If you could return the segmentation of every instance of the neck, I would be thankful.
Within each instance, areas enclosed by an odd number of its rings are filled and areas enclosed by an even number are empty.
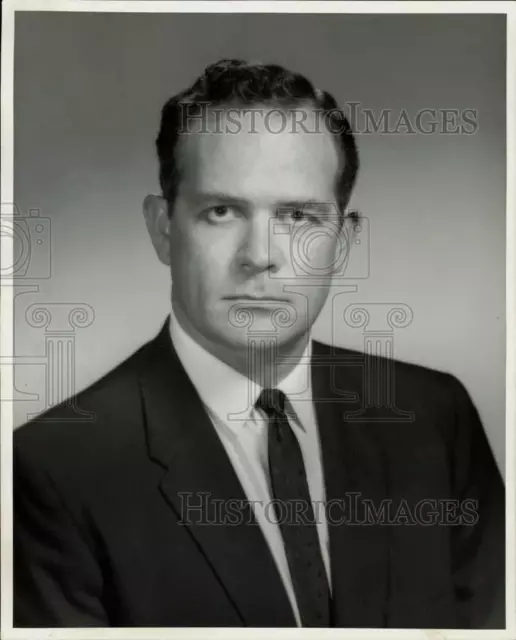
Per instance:
[[[178,305],[173,301],[173,311],[177,321],[183,330],[198,344],[216,358],[262,387],[267,388],[275,388],[298,365],[305,351],[309,338],[308,332],[296,337],[278,347],[275,342],[268,345],[261,343],[259,347],[236,348],[236,347],[213,342],[197,331]]]

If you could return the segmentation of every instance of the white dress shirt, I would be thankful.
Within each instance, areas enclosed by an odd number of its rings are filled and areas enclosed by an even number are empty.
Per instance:
[[[183,366],[201,398],[238,477],[248,500],[253,504],[254,513],[275,561],[292,606],[299,627],[300,618],[282,537],[273,509],[267,456],[268,421],[265,415],[254,407],[262,388],[209,353],[184,331],[172,311],[170,319],[170,333],[174,347]],[[302,452],[311,499],[313,503],[322,555],[331,589],[327,525],[324,512],[325,492],[318,430],[312,401],[310,367],[311,345],[310,340],[304,354],[297,366],[276,386],[287,396],[286,409],[291,427],[296,435]]]

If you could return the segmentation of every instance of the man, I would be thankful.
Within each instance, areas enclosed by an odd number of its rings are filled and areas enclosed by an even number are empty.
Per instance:
[[[496,594],[503,603],[504,567],[504,488],[476,410],[462,384],[449,374],[322,344],[310,338],[310,331],[329,294],[356,220],[346,210],[358,170],[358,154],[349,124],[331,96],[279,66],[225,60],[213,65],[190,88],[164,105],[157,144],[162,195],[146,197],[144,209],[148,230],[160,260],[171,269],[171,314],[156,337],[77,397],[75,404],[95,418],[78,423],[73,404],[64,403],[16,431],[14,468],[15,622],[17,626],[165,626],[458,627],[504,626],[504,620],[490,621]],[[379,391],[389,375],[393,377],[390,401],[366,407],[365,395]]]

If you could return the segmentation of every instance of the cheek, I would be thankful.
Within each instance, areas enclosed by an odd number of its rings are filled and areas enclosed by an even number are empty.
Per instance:
[[[337,231],[331,228],[323,227],[312,227],[300,232],[292,244],[292,249],[295,260],[301,264],[305,264],[311,270],[315,270],[322,276],[331,274],[341,250],[341,243]]]
[[[209,297],[211,291],[215,293],[227,280],[234,254],[231,239],[221,233],[208,233],[201,230],[192,229],[187,233],[183,233],[177,236],[177,241],[173,242],[171,254],[172,277],[180,280],[184,287],[189,289],[191,293],[204,291],[203,297]]]
[[[202,243],[202,251],[203,259],[208,266],[209,270],[213,271],[213,276],[227,276],[228,271],[236,253],[237,242],[237,238],[235,233],[220,231],[209,235]]]

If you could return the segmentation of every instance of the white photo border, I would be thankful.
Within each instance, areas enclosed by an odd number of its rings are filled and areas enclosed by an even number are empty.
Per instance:
[[[418,2],[306,1],[199,1],[170,2],[166,0],[5,0],[2,7],[1,112],[1,178],[2,228],[14,201],[13,186],[14,142],[13,131],[14,24],[16,11],[36,11],[138,13],[274,13],[424,14],[428,13],[457,14],[505,14],[507,18],[507,105],[506,282],[506,315],[507,337],[506,384],[506,610],[507,629],[503,630],[324,629],[172,628],[37,628],[13,628],[12,497],[12,456],[13,402],[1,400],[0,464],[1,476],[1,637],[5,639],[99,640],[204,639],[261,639],[265,635],[272,639],[316,638],[397,639],[431,639],[469,640],[476,639],[516,639],[516,436],[516,191],[514,181],[510,176],[516,176],[516,6],[513,2],[427,1]],[[13,244],[11,235],[1,234],[0,351],[4,362],[1,369],[1,398],[10,398],[14,384],[13,357],[13,279],[2,275],[13,263]]]

